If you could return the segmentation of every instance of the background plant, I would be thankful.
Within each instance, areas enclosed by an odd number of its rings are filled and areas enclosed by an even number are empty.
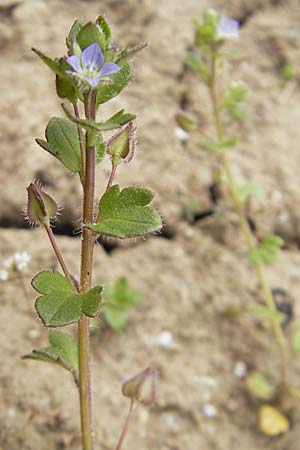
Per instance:
[[[198,133],[201,137],[201,145],[207,150],[215,154],[222,169],[223,176],[231,202],[236,213],[241,230],[248,248],[249,260],[256,272],[265,306],[257,304],[250,307],[253,313],[262,318],[270,320],[280,356],[280,363],[281,381],[278,393],[280,401],[285,394],[298,395],[298,391],[291,387],[289,377],[289,368],[287,344],[281,324],[284,315],[278,311],[264,268],[265,264],[272,262],[277,256],[283,243],[282,239],[275,235],[268,235],[258,239],[252,229],[247,217],[246,207],[247,203],[252,196],[261,196],[261,188],[252,182],[242,186],[237,185],[231,167],[231,159],[234,159],[234,150],[238,145],[238,140],[233,134],[233,125],[240,123],[245,117],[247,112],[246,101],[250,93],[247,84],[239,80],[230,82],[227,88],[222,92],[218,85],[218,81],[222,72],[224,60],[230,57],[230,53],[223,49],[226,41],[239,39],[239,23],[235,20],[231,19],[212,9],[204,11],[202,21],[194,20],[195,29],[194,50],[187,52],[185,60],[188,66],[198,74],[207,87],[208,92],[211,102],[215,132],[214,138],[203,134],[195,119],[184,112],[177,114],[177,123],[184,131]],[[257,395],[265,400],[269,400],[274,393],[265,387],[267,380],[261,376],[254,376],[249,382],[252,388],[256,386],[256,392],[263,392],[263,396]],[[287,419],[281,416],[281,423],[278,419],[278,427],[273,434],[278,434],[287,430],[289,426]],[[270,414],[270,408],[262,410],[260,419],[263,424],[266,415]],[[266,433],[266,427],[261,427]],[[280,413],[276,410],[275,415]]]
[[[154,196],[148,189],[132,187],[121,189],[114,181],[118,166],[134,157],[136,128],[133,123],[136,116],[121,110],[106,120],[97,121],[96,117],[100,106],[112,99],[122,92],[132,78],[132,68],[128,61],[146,45],[139,45],[130,49],[119,49],[112,40],[110,27],[104,17],[100,15],[95,22],[82,23],[79,19],[74,23],[66,39],[68,56],[52,59],[36,49],[32,49],[55,74],[57,95],[72,106],[62,105],[67,118],[53,117],[48,123],[45,133],[45,139],[37,139],[37,143],[60,162],[68,171],[77,174],[83,190],[83,197],[80,280],[70,272],[53,234],[52,225],[58,214],[58,206],[52,196],[45,192],[39,182],[35,181],[28,186],[28,199],[27,216],[30,223],[41,225],[45,230],[63,273],[45,270],[37,274],[32,281],[32,286],[38,294],[35,305],[38,315],[46,327],[61,327],[77,323],[78,335],[76,339],[60,331],[50,331],[48,346],[34,351],[25,357],[57,364],[71,372],[79,391],[81,420],[82,446],[84,450],[93,450],[92,430],[89,338],[90,318],[97,316],[102,302],[103,285],[92,286],[94,244],[100,235],[118,238],[138,237],[159,230],[161,226],[160,216],[149,204]],[[96,167],[107,155],[111,158],[111,172],[96,209],[95,205],[95,176],[100,170]],[[131,402],[141,400],[135,392],[131,397]],[[115,129],[119,130],[107,138],[104,133]]]

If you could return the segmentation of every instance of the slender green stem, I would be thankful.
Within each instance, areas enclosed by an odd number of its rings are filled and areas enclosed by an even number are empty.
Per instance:
[[[79,386],[80,404],[82,443],[83,450],[93,450],[92,433],[91,394],[90,375],[90,350],[89,327],[89,320],[87,316],[82,316],[78,323],[78,345],[79,367]],[[83,209],[83,224],[93,222],[94,208],[95,167],[95,150],[94,146],[90,146],[88,133],[87,131],[86,140],[85,165]],[[83,227],[82,234],[81,263],[80,292],[85,292],[91,288],[93,253],[94,247],[93,232],[87,228]],[[95,94],[92,94],[92,98],[88,95],[85,96],[85,111],[87,119],[95,119]]]
[[[257,241],[251,230],[244,211],[243,205],[239,198],[237,189],[228,159],[227,155],[225,152],[220,155],[220,161],[223,167],[227,181],[229,193],[236,212],[238,217],[239,223],[249,250],[250,251],[257,249]],[[210,95],[213,111],[216,131],[219,142],[224,141],[224,133],[219,111],[217,93],[216,78],[217,56],[213,54],[211,61],[211,76],[209,86]],[[275,338],[280,352],[281,366],[282,383],[286,388],[288,385],[288,370],[287,355],[285,341],[280,322],[276,316],[272,314],[272,326]],[[268,282],[264,270],[263,265],[259,262],[255,262],[254,266],[261,289],[262,294],[266,305],[272,313],[276,311],[276,305]]]
[[[115,450],[121,450],[121,448],[124,442],[125,437],[127,433],[130,421],[133,413],[133,408],[134,404],[131,400],[130,405],[130,407],[129,412],[127,416],[126,420],[121,433],[118,443]]]

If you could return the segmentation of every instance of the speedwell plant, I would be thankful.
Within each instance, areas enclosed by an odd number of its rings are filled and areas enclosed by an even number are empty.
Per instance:
[[[97,120],[97,114],[100,107],[121,93],[133,77],[130,61],[137,52],[143,48],[143,44],[130,49],[119,49],[113,41],[109,26],[104,17],[100,15],[95,22],[83,23],[78,20],[74,23],[66,39],[67,55],[59,58],[52,59],[36,49],[32,49],[55,74],[57,95],[66,102],[62,105],[66,118],[52,117],[46,126],[45,139],[36,139],[40,147],[53,156],[70,172],[76,174],[82,186],[83,200],[81,239],[80,279],[70,273],[67,263],[58,246],[52,228],[52,222],[58,215],[57,203],[43,188],[37,180],[28,185],[28,200],[27,215],[30,222],[44,227],[62,272],[44,270],[33,278],[32,285],[37,293],[35,305],[37,314],[45,326],[51,328],[77,324],[78,333],[76,339],[69,334],[58,331],[49,331],[49,347],[35,350],[25,357],[57,364],[70,372],[79,391],[83,450],[93,450],[91,407],[89,321],[98,314],[101,303],[103,286],[92,283],[94,244],[101,235],[116,238],[133,238],[157,231],[161,228],[161,219],[157,211],[148,205],[153,199],[152,192],[144,188],[130,187],[122,188],[114,182],[119,165],[133,158],[136,144],[134,120],[136,116],[121,110],[108,119]],[[149,405],[154,402],[156,371],[149,368],[127,383],[123,394],[130,398],[130,412],[116,448],[121,449],[134,403]],[[110,174],[96,207],[95,182],[96,174],[101,172],[98,166],[106,156],[112,161]]]

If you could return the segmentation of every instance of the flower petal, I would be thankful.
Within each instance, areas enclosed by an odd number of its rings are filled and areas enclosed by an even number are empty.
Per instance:
[[[67,63],[77,72],[79,72],[81,68],[80,63],[80,59],[75,55],[73,55],[66,58]]]
[[[94,43],[89,46],[85,48],[82,52],[81,56],[81,60],[83,67],[88,69],[92,67],[95,68],[100,68],[103,62],[103,55],[98,43]]]
[[[100,71],[100,77],[104,77],[116,72],[118,72],[120,69],[120,67],[116,64],[112,62],[105,62]]]
[[[217,27],[217,33],[219,38],[230,39],[235,39],[239,37],[239,28],[240,26],[238,21],[233,19],[231,19],[225,16],[223,16],[220,20]]]
[[[99,81],[100,77],[98,76],[94,77],[84,77],[84,80],[88,82],[91,87],[96,87],[99,83]]]

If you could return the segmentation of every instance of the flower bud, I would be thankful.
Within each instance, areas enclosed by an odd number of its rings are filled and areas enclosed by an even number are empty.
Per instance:
[[[143,371],[130,379],[123,384],[122,388],[122,392],[124,396],[129,398],[133,401],[136,401],[146,406],[150,406],[154,405],[156,398],[156,385],[158,373],[156,369],[148,367]]]
[[[130,122],[125,126],[118,132],[109,139],[107,143],[107,153],[111,155],[111,159],[114,166],[116,166],[121,163],[121,159],[125,160],[125,158],[128,163],[133,158],[135,149],[137,144],[136,139],[136,128],[133,123],[134,122]]]
[[[27,218],[31,224],[35,224],[50,225],[50,219],[56,218],[58,213],[58,207],[54,199],[50,195],[43,191],[39,182],[35,180],[34,182],[30,184],[27,188],[28,195],[27,214]]]

